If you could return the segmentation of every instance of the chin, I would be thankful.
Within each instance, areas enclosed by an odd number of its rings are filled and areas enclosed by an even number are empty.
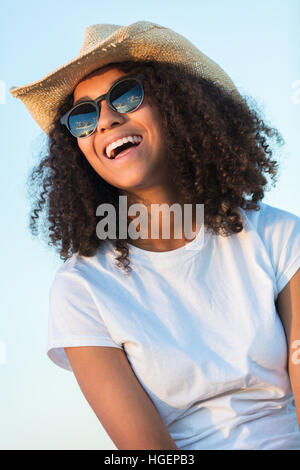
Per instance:
[[[114,183],[110,183],[117,187],[121,189],[130,191],[134,191],[134,189],[140,189],[145,188],[149,185],[147,185],[147,181],[149,181],[149,177],[144,173],[140,173],[134,172],[134,174],[133,175],[133,170],[130,171],[128,175],[123,175]]]
[[[132,179],[129,181],[119,181],[118,184],[114,185],[116,187],[122,190],[130,192],[134,192],[136,190],[140,190],[146,187],[146,186],[143,180],[132,180]]]

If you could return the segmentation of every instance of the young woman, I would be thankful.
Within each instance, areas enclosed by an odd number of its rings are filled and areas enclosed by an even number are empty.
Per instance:
[[[299,356],[295,348],[300,337],[299,267],[300,263],[300,217],[263,203],[267,172],[275,182],[279,164],[272,158],[275,146],[283,143],[280,133],[266,124],[257,111],[242,98],[224,71],[181,36],[166,28],[147,22],[138,22],[128,27],[97,25],[89,26],[79,57],[30,86],[12,89],[12,95],[20,97],[49,138],[48,153],[30,175],[32,187],[40,189],[40,196],[33,210],[31,228],[36,234],[39,212],[46,210],[50,242],[57,247],[64,262],[55,276],[50,293],[48,356],[58,365],[73,372],[85,397],[118,449],[300,449],[300,403]],[[189,205],[194,238],[175,237],[175,217],[169,219],[170,237],[162,237],[163,216],[159,220],[159,237],[152,236],[153,216],[151,210],[155,204],[178,205],[183,211]],[[130,229],[123,237],[119,225],[122,215],[119,202],[126,197],[128,208],[137,203],[144,205],[149,226],[141,229],[146,237],[138,239]],[[99,220],[113,226],[110,238],[99,237]],[[198,228],[197,206],[204,206],[204,223]],[[103,203],[117,218],[104,219]],[[134,221],[133,213],[126,212],[126,229]]]

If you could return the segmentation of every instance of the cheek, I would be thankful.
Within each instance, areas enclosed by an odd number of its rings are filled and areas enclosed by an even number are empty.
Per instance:
[[[86,139],[77,139],[78,146],[86,158],[93,167],[96,159],[95,151],[94,150],[93,143],[92,139],[88,138]]]
[[[78,146],[80,149],[86,156],[91,153],[91,143],[88,141],[91,139],[77,139],[77,142]]]
[[[78,146],[86,159],[97,174],[109,183],[112,184],[109,172],[107,170],[99,159],[95,151],[93,143],[94,141],[91,135],[91,138],[81,139],[77,139]]]
[[[156,111],[156,110],[150,108],[146,108],[144,114],[144,121],[146,126],[149,130],[149,135],[150,133],[152,143],[156,146],[161,147],[163,147],[164,142],[162,125],[161,118]]]

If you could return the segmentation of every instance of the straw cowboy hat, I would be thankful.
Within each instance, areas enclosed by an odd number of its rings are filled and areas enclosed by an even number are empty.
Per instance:
[[[84,41],[77,57],[63,65],[39,80],[26,85],[10,88],[10,93],[15,97],[20,99],[25,105],[34,119],[44,132],[48,134],[58,107],[67,95],[71,94],[78,83],[87,75],[95,70],[111,63],[129,61],[142,61],[149,60],[179,65],[197,76],[207,78],[232,93],[236,100],[244,101],[230,78],[221,67],[199,50],[188,40],[172,30],[157,24],[145,21],[138,21],[127,26],[104,24],[96,24],[86,27]]]

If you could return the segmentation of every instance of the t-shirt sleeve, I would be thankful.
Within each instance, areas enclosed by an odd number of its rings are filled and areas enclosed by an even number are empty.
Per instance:
[[[261,237],[264,238],[265,242],[274,270],[276,280],[277,296],[298,270],[300,266],[300,218],[296,215],[269,205],[263,204],[263,208],[260,215],[258,227]]]
[[[73,371],[64,350],[64,347],[89,346],[108,346],[122,349],[122,346],[116,343],[112,338],[102,318],[84,281],[70,273],[57,273],[51,286],[49,296],[48,338],[47,347],[47,355],[57,365],[67,370]]]

